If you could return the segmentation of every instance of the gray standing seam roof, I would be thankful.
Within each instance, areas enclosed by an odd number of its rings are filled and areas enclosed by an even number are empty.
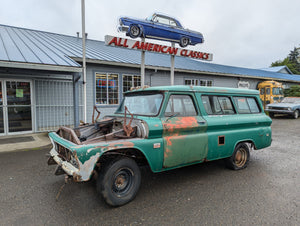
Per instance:
[[[81,65],[71,58],[82,58],[82,42],[81,38],[53,33],[34,30],[4,25],[0,25],[0,61],[30,63],[60,66],[81,67]],[[175,68],[179,70],[185,70],[196,73],[214,73],[219,74],[252,77],[300,82],[300,75],[294,75],[262,70],[237,67],[204,62],[184,57],[179,57],[175,56]],[[140,65],[141,59],[140,51],[114,47],[106,46],[103,41],[99,41],[86,39],[86,59],[119,63],[132,64],[137,66]],[[170,68],[170,56],[156,53],[146,52],[146,66]]]

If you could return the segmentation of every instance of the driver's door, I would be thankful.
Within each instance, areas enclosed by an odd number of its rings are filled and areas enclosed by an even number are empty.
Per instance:
[[[168,103],[165,109],[163,119],[162,117],[163,130],[164,152],[164,158],[163,167],[165,168],[174,167],[204,160],[206,158],[208,150],[208,138],[206,133],[207,125],[206,121],[199,114],[194,97],[193,95],[184,94],[171,94],[168,99]]]

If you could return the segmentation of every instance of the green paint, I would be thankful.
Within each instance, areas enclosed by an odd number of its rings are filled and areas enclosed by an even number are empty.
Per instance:
[[[77,145],[60,137],[55,132],[48,135],[56,142],[76,153],[80,162],[84,163],[97,153],[101,153],[99,159],[105,152],[113,150],[116,152],[122,149],[134,149],[142,153],[145,157],[153,172],[158,172],[201,162],[205,160],[214,160],[224,158],[231,156],[236,145],[240,142],[253,142],[257,150],[271,145],[271,119],[263,112],[255,114],[240,114],[236,113],[231,115],[207,115],[201,100],[201,95],[225,95],[231,98],[234,96],[248,96],[256,98],[261,109],[262,109],[258,91],[238,89],[179,86],[171,87],[155,87],[146,89],[140,92],[150,91],[163,93],[165,97],[159,114],[155,117],[135,116],[135,118],[142,120],[145,124],[148,131],[148,137],[143,139],[139,138],[102,142],[86,145]],[[194,102],[197,112],[197,116],[179,116],[165,117],[164,115],[170,95],[179,95],[190,95]],[[220,144],[220,136],[224,137],[224,143]],[[116,114],[111,117],[119,117],[124,115]],[[132,91],[136,93],[141,91]]]

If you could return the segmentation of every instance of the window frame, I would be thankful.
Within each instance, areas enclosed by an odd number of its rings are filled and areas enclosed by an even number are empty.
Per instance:
[[[110,72],[95,72],[94,75],[94,96],[95,105],[100,106],[117,106],[119,105],[121,100],[120,91],[120,73]],[[105,75],[106,77],[106,102],[108,102],[104,104],[98,103],[97,103],[97,74],[101,75]],[[111,104],[109,102],[109,97],[108,80],[109,80],[108,77],[110,75],[117,75],[117,80],[118,84],[117,91],[118,96],[117,100],[118,100],[116,104],[115,103]]]
[[[199,112],[200,112],[196,103],[194,96],[190,94],[182,93],[170,93],[167,98],[166,104],[162,112],[161,112],[163,117],[168,118],[168,117],[172,117],[173,116],[166,116],[165,114],[170,100],[171,96],[187,96],[191,98],[195,111],[195,115],[174,115],[173,117],[194,117],[199,116]],[[184,109],[186,112],[186,109],[184,105]]]
[[[122,74],[122,93],[124,97],[124,93],[128,91],[130,91],[130,89],[126,91],[124,91],[124,76],[129,76],[131,77],[131,81],[134,85],[134,78],[135,76],[139,77],[140,81],[139,80],[140,84],[141,87],[141,75],[133,74]],[[137,86],[132,86],[135,87],[139,87]]]
[[[237,113],[235,106],[231,97],[232,96],[225,95],[221,95],[207,94],[203,94],[205,95],[201,95],[201,104],[203,105],[205,113],[209,116],[219,116],[232,115],[236,115]],[[203,97],[216,97],[217,102],[219,107],[220,107],[222,113],[220,114],[214,113],[216,112],[208,113],[203,102]],[[230,101],[233,113],[225,113],[223,107],[222,103],[221,105],[219,98],[221,97],[224,98],[228,98],[229,102]],[[211,105],[210,101],[209,104],[212,111]]]
[[[205,87],[213,87],[214,82],[212,81],[214,80],[204,79],[200,79],[196,78],[198,79],[192,78],[184,78],[184,85],[200,86]],[[186,81],[188,81],[192,84],[186,84]],[[205,85],[201,85],[202,82]]]
[[[259,103],[258,102],[257,98],[253,96],[234,96],[232,97],[236,110],[236,112],[239,114],[259,114],[263,111],[262,110]],[[242,113],[244,112],[239,112],[239,110],[237,102],[234,100],[237,98],[245,98],[248,108],[250,112],[248,113],[249,112]],[[249,104],[248,99],[252,99],[254,100],[259,111],[257,112],[252,112],[251,108]]]

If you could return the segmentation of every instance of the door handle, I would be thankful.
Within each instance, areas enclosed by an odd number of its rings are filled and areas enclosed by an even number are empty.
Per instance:
[[[206,121],[198,121],[196,122],[200,125],[202,125],[206,124]]]

